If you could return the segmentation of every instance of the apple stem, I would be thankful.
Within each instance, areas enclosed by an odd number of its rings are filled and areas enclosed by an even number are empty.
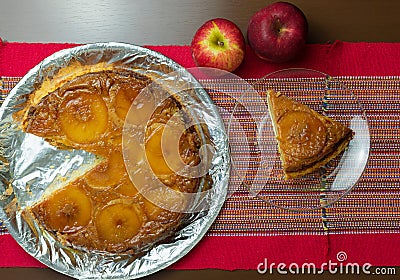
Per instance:
[[[273,26],[273,30],[277,33],[275,34],[279,34],[282,30],[282,26],[283,28],[281,21],[280,23],[280,19],[276,17],[274,17]]]
[[[223,47],[224,46],[224,42],[219,40],[217,41],[219,42],[217,42],[220,47]]]

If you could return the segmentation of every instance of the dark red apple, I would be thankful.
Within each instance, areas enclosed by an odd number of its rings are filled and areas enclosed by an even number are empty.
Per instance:
[[[197,66],[204,67],[212,67],[232,72],[240,65],[243,60],[245,53],[245,40],[243,34],[237,25],[227,19],[221,18],[215,18],[217,19],[212,19],[206,22],[198,29],[193,38],[191,44],[191,49],[193,58],[195,61]]]
[[[250,46],[260,58],[274,62],[283,62],[291,60],[299,54],[305,45],[308,29],[308,22],[303,12],[293,4],[285,2],[275,2],[256,12],[250,19],[247,30],[247,37]]]

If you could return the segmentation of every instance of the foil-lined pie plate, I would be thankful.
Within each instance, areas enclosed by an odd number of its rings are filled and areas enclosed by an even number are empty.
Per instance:
[[[26,74],[8,95],[0,110],[0,216],[9,232],[25,251],[47,266],[59,272],[75,278],[84,279],[131,279],[145,276],[165,268],[178,260],[190,251],[205,234],[217,216],[226,198],[228,185],[230,166],[230,156],[228,146],[228,137],[217,108],[201,85],[187,70],[172,60],[154,51],[134,45],[113,42],[89,44],[60,51],[45,59]],[[52,146],[39,137],[24,133],[11,116],[17,111],[20,103],[46,79],[50,79],[62,69],[78,61],[82,65],[91,65],[102,63],[113,65],[153,76],[158,85],[166,84],[167,88],[187,103],[192,119],[197,120],[199,125],[207,128],[207,143],[211,143],[213,152],[207,170],[213,182],[212,187],[205,196],[205,191],[199,191],[197,206],[188,214],[182,227],[168,240],[151,248],[139,257],[127,254],[119,254],[85,251],[63,245],[50,234],[37,225],[35,221],[27,221],[22,214],[23,209],[39,200],[45,189],[61,176],[68,177],[73,172],[86,166],[95,160],[95,156],[80,150],[60,150]]]

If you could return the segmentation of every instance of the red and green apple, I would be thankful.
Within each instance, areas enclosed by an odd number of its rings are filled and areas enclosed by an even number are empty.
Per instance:
[[[231,72],[238,68],[242,62],[245,54],[245,40],[243,34],[237,25],[228,19],[220,18],[216,18],[207,21],[198,29],[193,38],[191,44],[191,52],[197,66],[204,67],[211,67],[220,69]]]

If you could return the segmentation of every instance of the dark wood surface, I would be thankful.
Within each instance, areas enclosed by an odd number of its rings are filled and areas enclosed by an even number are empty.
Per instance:
[[[0,37],[8,41],[31,42],[71,42],[84,43],[100,41],[120,41],[138,44],[157,45],[185,45],[189,44],[196,29],[206,20],[217,17],[224,17],[236,22],[245,34],[248,20],[254,12],[272,2],[265,0],[242,1],[238,0],[168,0],[126,1],[120,0],[96,1],[83,1],[77,0],[61,1],[39,0],[35,1],[23,0],[2,0],[0,8]],[[325,43],[337,40],[352,41],[380,41],[393,42],[400,41],[400,15],[400,0],[373,0],[369,1],[357,0],[293,0],[292,2],[303,10],[309,20],[309,43]],[[227,271],[217,270],[179,271],[165,270],[143,279],[232,279],[356,279],[373,278],[362,275],[334,275],[327,273],[323,275],[281,275],[277,273],[262,275],[255,271]],[[1,268],[0,279],[71,279],[49,269],[26,268]],[[379,279],[394,279],[399,276],[385,276],[380,275]]]
[[[400,272],[400,267],[397,267],[394,275],[392,272],[390,275],[380,275],[351,274],[345,274],[324,272],[323,274],[279,274],[275,269],[272,273],[260,274],[255,270],[250,270],[246,271],[242,270],[232,271],[217,270],[213,269],[203,270],[164,270],[140,279],[147,280],[195,280],[199,279],[204,280],[222,280],[226,279],[233,280],[281,280],[322,280],[357,280],[368,279],[391,280],[398,279]],[[19,279],[32,280],[45,280],[49,279],[66,280],[74,279],[60,274],[49,269],[31,268],[4,268],[0,270],[0,279],[9,280]]]
[[[217,17],[225,17],[235,22],[245,34],[247,28],[247,24],[252,14],[273,1],[269,0],[204,0],[200,1],[196,0],[93,0],[89,1],[71,0],[52,1],[48,0],[2,0],[0,12],[0,37],[8,41],[45,42],[67,42],[86,43],[102,41],[118,41],[127,42],[143,45],[182,45],[189,44],[197,28],[203,24],[206,20]],[[398,30],[400,23],[400,18],[398,14],[400,3],[396,0],[293,0],[292,2],[302,9],[308,18],[309,26],[309,43],[323,43],[336,40],[355,41],[398,41],[400,37]]]

